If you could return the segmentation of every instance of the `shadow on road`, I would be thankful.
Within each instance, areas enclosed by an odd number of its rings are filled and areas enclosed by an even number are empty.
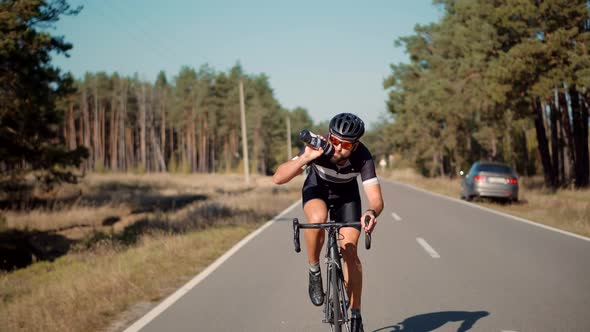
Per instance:
[[[418,315],[410,317],[399,323],[372,331],[376,332],[430,332],[435,330],[449,322],[462,322],[462,323],[456,332],[462,332],[469,331],[479,319],[488,316],[490,312],[484,311],[469,312],[467,311],[444,311]]]

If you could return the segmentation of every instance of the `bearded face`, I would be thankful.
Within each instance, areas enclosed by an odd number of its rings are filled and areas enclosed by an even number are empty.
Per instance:
[[[350,156],[352,152],[356,148],[357,144],[356,142],[352,142],[344,140],[332,134],[330,134],[329,138],[330,142],[334,147],[334,154],[330,160],[332,163],[339,164],[343,164]]]

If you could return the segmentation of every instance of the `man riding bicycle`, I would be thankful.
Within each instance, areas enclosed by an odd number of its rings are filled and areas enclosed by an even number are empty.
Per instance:
[[[334,149],[314,149],[307,145],[296,157],[280,165],[273,176],[274,183],[279,184],[287,183],[309,166],[310,170],[304,183],[302,191],[304,213],[309,223],[327,223],[329,209],[335,213],[331,218],[338,222],[363,221],[367,215],[371,218],[368,225],[362,224],[365,232],[372,232],[376,224],[376,219],[383,209],[383,201],[380,184],[376,176],[374,161],[369,151],[364,144],[359,141],[365,130],[363,121],[352,113],[342,113],[333,117],[329,124],[328,141]],[[340,248],[344,262],[344,275],[347,294],[350,300],[352,332],[363,331],[361,314],[362,266],[357,254],[357,247],[361,228],[341,228]],[[305,237],[309,263],[309,295],[312,303],[317,306],[322,306],[324,297],[319,261],[320,252],[326,235],[322,229],[306,229]],[[356,178],[360,173],[364,190],[369,202],[369,209],[361,214],[361,200]],[[327,150],[334,150],[327,154]]]

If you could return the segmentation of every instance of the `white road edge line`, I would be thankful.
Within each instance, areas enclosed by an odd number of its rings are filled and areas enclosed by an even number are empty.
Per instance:
[[[475,208],[476,208],[499,215],[534,226],[566,235],[572,237],[590,242],[590,238],[570,232],[559,229],[519,217],[514,216],[506,213],[501,212],[472,203],[440,194],[432,192],[419,188],[415,187],[411,185],[387,179],[383,179],[384,181],[388,181],[398,185],[404,186],[425,193],[448,200]]]
[[[432,258],[440,258],[440,256],[426,241],[422,238],[416,238],[417,241]]]
[[[401,221],[402,219],[401,217],[394,212],[393,214],[392,212],[392,217],[397,221]]]
[[[123,331],[125,332],[136,332],[140,330],[197,285],[218,268],[222,264],[246,244],[269,227],[278,219],[299,204],[301,204],[301,200],[298,200],[271,220],[268,221],[255,231],[247,236],[216,260],[204,270],[183,286],[138,320],[133,324]]]

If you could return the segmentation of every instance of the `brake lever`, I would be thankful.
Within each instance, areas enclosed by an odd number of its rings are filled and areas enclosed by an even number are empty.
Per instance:
[[[371,247],[371,234],[367,232],[365,232],[365,247],[368,251]],[[370,216],[367,215],[365,218],[365,226],[368,226],[370,221]]]

